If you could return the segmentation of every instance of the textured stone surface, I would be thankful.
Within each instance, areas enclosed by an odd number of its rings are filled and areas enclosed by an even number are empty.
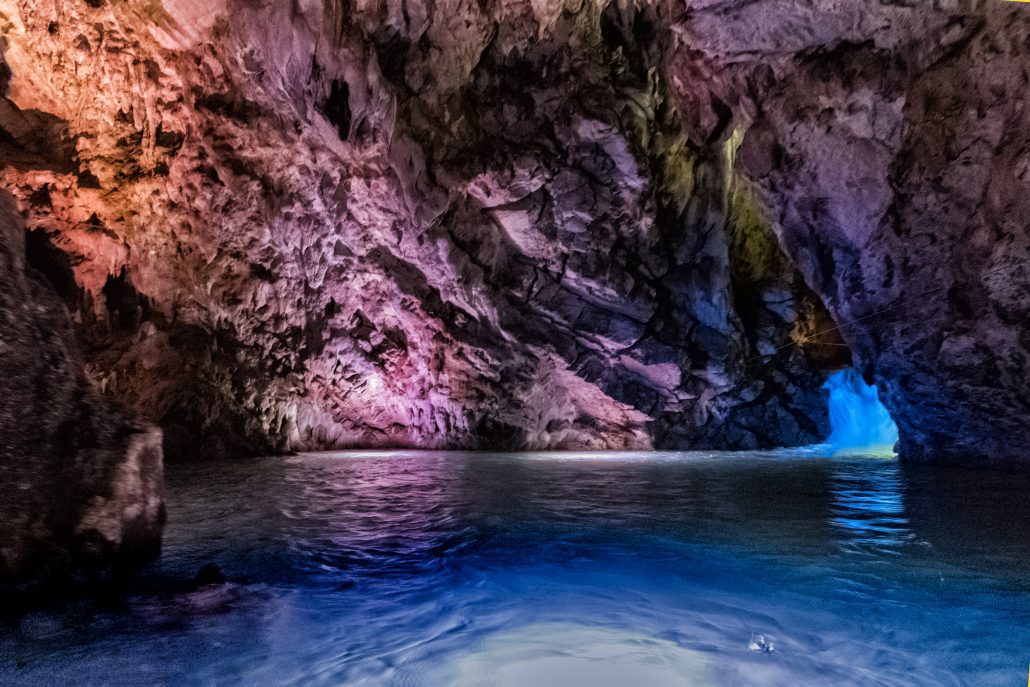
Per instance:
[[[830,333],[809,346],[779,347],[833,326],[819,300],[844,324],[904,301],[907,305],[843,328],[862,370],[881,384],[909,458],[1018,459],[1027,437],[1027,275],[1021,266],[1027,250],[1026,9],[997,3],[625,2],[541,0],[256,3],[228,0],[95,2],[4,0],[10,94],[0,115],[8,166],[1,179],[28,215],[37,262],[78,314],[94,382],[162,424],[170,454],[214,456],[351,445],[597,448],[698,446],[734,448],[812,442],[826,431],[819,373],[850,355]],[[804,280],[778,249],[776,234]]]
[[[163,523],[161,431],[138,423],[95,394],[82,372],[66,310],[45,280],[24,262],[25,229],[10,197],[0,196],[0,379],[4,380],[0,401],[0,482],[5,486],[0,505],[0,585],[71,573],[94,574],[113,562],[157,553]]]
[[[241,455],[288,449],[389,445],[537,448],[750,447],[813,442],[826,431],[816,352],[790,348],[768,364],[752,358],[826,322],[820,306],[780,254],[745,185],[734,177],[729,130],[701,142],[687,140],[658,75],[670,31],[656,9],[632,13],[598,2],[301,3],[178,2],[6,3],[11,112],[43,112],[50,128],[66,127],[76,143],[44,171],[29,161],[7,169],[2,183],[20,199],[40,244],[41,268],[64,284],[90,349],[90,374],[101,388],[162,424],[169,455]],[[35,138],[20,147],[52,159],[59,154]]]
[[[802,3],[771,2],[701,6],[679,25],[680,42],[669,70],[691,100],[704,91],[727,99],[750,127],[740,153],[743,166],[758,183],[786,250],[839,323],[862,371],[877,382],[899,428],[901,455],[914,460],[970,462],[1027,462],[1030,458],[1030,172],[1030,8],[1012,3]]]

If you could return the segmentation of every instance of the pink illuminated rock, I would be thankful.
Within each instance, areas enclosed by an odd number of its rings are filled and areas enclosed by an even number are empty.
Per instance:
[[[89,372],[99,387],[161,423],[170,455],[229,455],[349,446],[565,448],[752,447],[813,441],[825,430],[817,365],[804,350],[794,348],[767,365],[753,359],[756,344],[775,348],[815,323],[809,316],[781,318],[759,296],[773,286],[818,320],[820,308],[769,238],[721,140],[700,147],[687,143],[658,74],[669,35],[664,12],[648,8],[636,17],[598,3],[461,3],[457,6],[302,3],[298,5],[186,0],[89,4],[61,0],[55,4],[10,3],[10,105],[18,111],[39,110],[74,137],[75,149],[63,168],[23,165],[3,173],[2,184],[19,198],[30,222],[63,255],[78,292],[69,296],[89,348]],[[730,264],[754,240],[769,253],[737,283]],[[652,32],[652,42],[635,42],[633,25]]]

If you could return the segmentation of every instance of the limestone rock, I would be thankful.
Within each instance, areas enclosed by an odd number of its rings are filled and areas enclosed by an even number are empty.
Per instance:
[[[806,443],[826,436],[822,373],[852,359],[879,387],[900,428],[903,456],[914,459],[1022,461],[1028,433],[1028,146],[1026,8],[1015,3],[767,2],[456,1],[251,3],[240,0],[131,0],[103,3],[4,1],[9,89],[0,111],[5,167],[0,180],[28,217],[33,259],[74,313],[92,379],[106,394],[139,409],[163,428],[171,456],[223,456],[349,446],[564,448],[753,447]]]
[[[556,2],[252,3],[229,0],[107,3],[98,8],[72,0],[49,3],[6,2],[11,115],[38,111],[75,141],[65,165],[10,165],[0,180],[19,199],[49,259],[39,266],[64,284],[87,346],[90,377],[106,392],[161,424],[169,456],[225,456],[350,446],[559,448],[754,447],[815,442],[826,432],[818,355],[800,346],[769,358],[755,358],[812,330],[824,310],[782,254],[749,189],[733,172],[733,147],[723,138],[690,142],[660,76],[672,30],[659,5],[636,11],[597,0]]]

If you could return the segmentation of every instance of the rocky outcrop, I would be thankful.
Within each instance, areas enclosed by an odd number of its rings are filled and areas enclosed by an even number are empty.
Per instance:
[[[653,8],[638,17],[602,2],[408,4],[167,2],[84,3],[8,3],[8,59],[13,75],[9,111],[44,113],[76,141],[64,167],[11,166],[2,183],[23,202],[47,273],[59,275],[89,350],[90,373],[98,386],[162,424],[169,455],[213,456],[349,446],[564,448],[752,447],[811,442],[825,433],[818,349],[790,348],[768,361],[754,359],[827,322],[821,306],[781,254],[746,185],[734,176],[728,134],[697,143],[685,139],[658,74],[670,28]],[[22,150],[34,147],[3,123]]]
[[[642,2],[595,0],[250,3],[236,0],[90,2],[3,2],[12,86],[0,117],[8,165],[0,180],[27,213],[36,264],[60,290],[77,317],[94,383],[162,425],[170,455],[213,456],[348,446],[564,448],[753,447],[806,443],[826,436],[822,372],[851,358],[884,389],[908,457],[1020,459],[1007,437],[1025,437],[1026,273],[991,271],[1026,255],[1026,203],[1017,191],[1026,175],[1025,40],[1013,9],[981,4]],[[844,329],[844,345],[823,303]]]
[[[0,504],[0,586],[69,573],[93,575],[111,564],[156,554],[163,524],[161,432],[157,429],[134,421],[97,396],[83,374],[67,311],[43,277],[25,263],[25,229],[9,196],[0,197],[0,379],[4,380],[0,401],[0,480],[6,486]]]
[[[682,17],[671,72],[683,95],[695,102],[702,92],[729,101],[749,130],[740,152],[743,167],[757,183],[785,249],[837,320],[862,372],[877,383],[900,431],[900,455],[911,460],[971,463],[1027,463],[1030,455],[1030,194],[1030,7],[1013,3],[821,3],[816,10],[788,2],[706,5]]]

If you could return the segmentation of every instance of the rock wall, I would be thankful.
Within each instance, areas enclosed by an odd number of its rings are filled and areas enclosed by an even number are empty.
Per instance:
[[[691,139],[663,74],[674,31],[662,5],[634,9],[597,0],[534,2],[315,2],[259,4],[235,1],[3,2],[12,83],[2,124],[13,152],[51,161],[14,160],[0,178],[28,215],[39,268],[59,283],[87,344],[90,375],[98,387],[161,423],[169,456],[216,456],[349,446],[561,448],[758,447],[813,442],[827,431],[820,370],[848,359],[838,340],[778,349],[830,324],[822,306],[781,252],[748,183],[734,172],[738,136],[729,111],[718,113],[719,130]]]
[[[0,195],[0,376],[4,387],[0,397],[0,482],[5,486],[0,505],[0,587],[71,573],[90,575],[103,571],[108,565],[157,553],[163,524],[161,432],[157,429],[134,421],[95,394],[83,374],[67,312],[45,279],[25,263],[25,229],[9,195]]]
[[[669,73],[687,102],[698,103],[702,93],[726,99],[749,130],[739,156],[770,212],[784,247],[832,313],[866,377],[877,382],[900,431],[900,453],[908,460],[972,463],[1026,463],[1030,457],[1030,187],[1030,6],[1004,2],[875,3],[826,2],[814,7],[791,2],[701,4],[681,17]]]
[[[75,311],[93,382],[162,425],[169,455],[214,456],[347,446],[564,448],[753,447],[814,442],[826,433],[820,374],[851,359],[880,386],[901,431],[902,455],[912,459],[1022,461],[1027,429],[1028,146],[1026,7],[1001,2],[609,2],[605,0],[369,0],[255,4],[241,0],[3,1],[11,89],[0,114],[6,168],[0,179],[28,215],[30,256]]]

